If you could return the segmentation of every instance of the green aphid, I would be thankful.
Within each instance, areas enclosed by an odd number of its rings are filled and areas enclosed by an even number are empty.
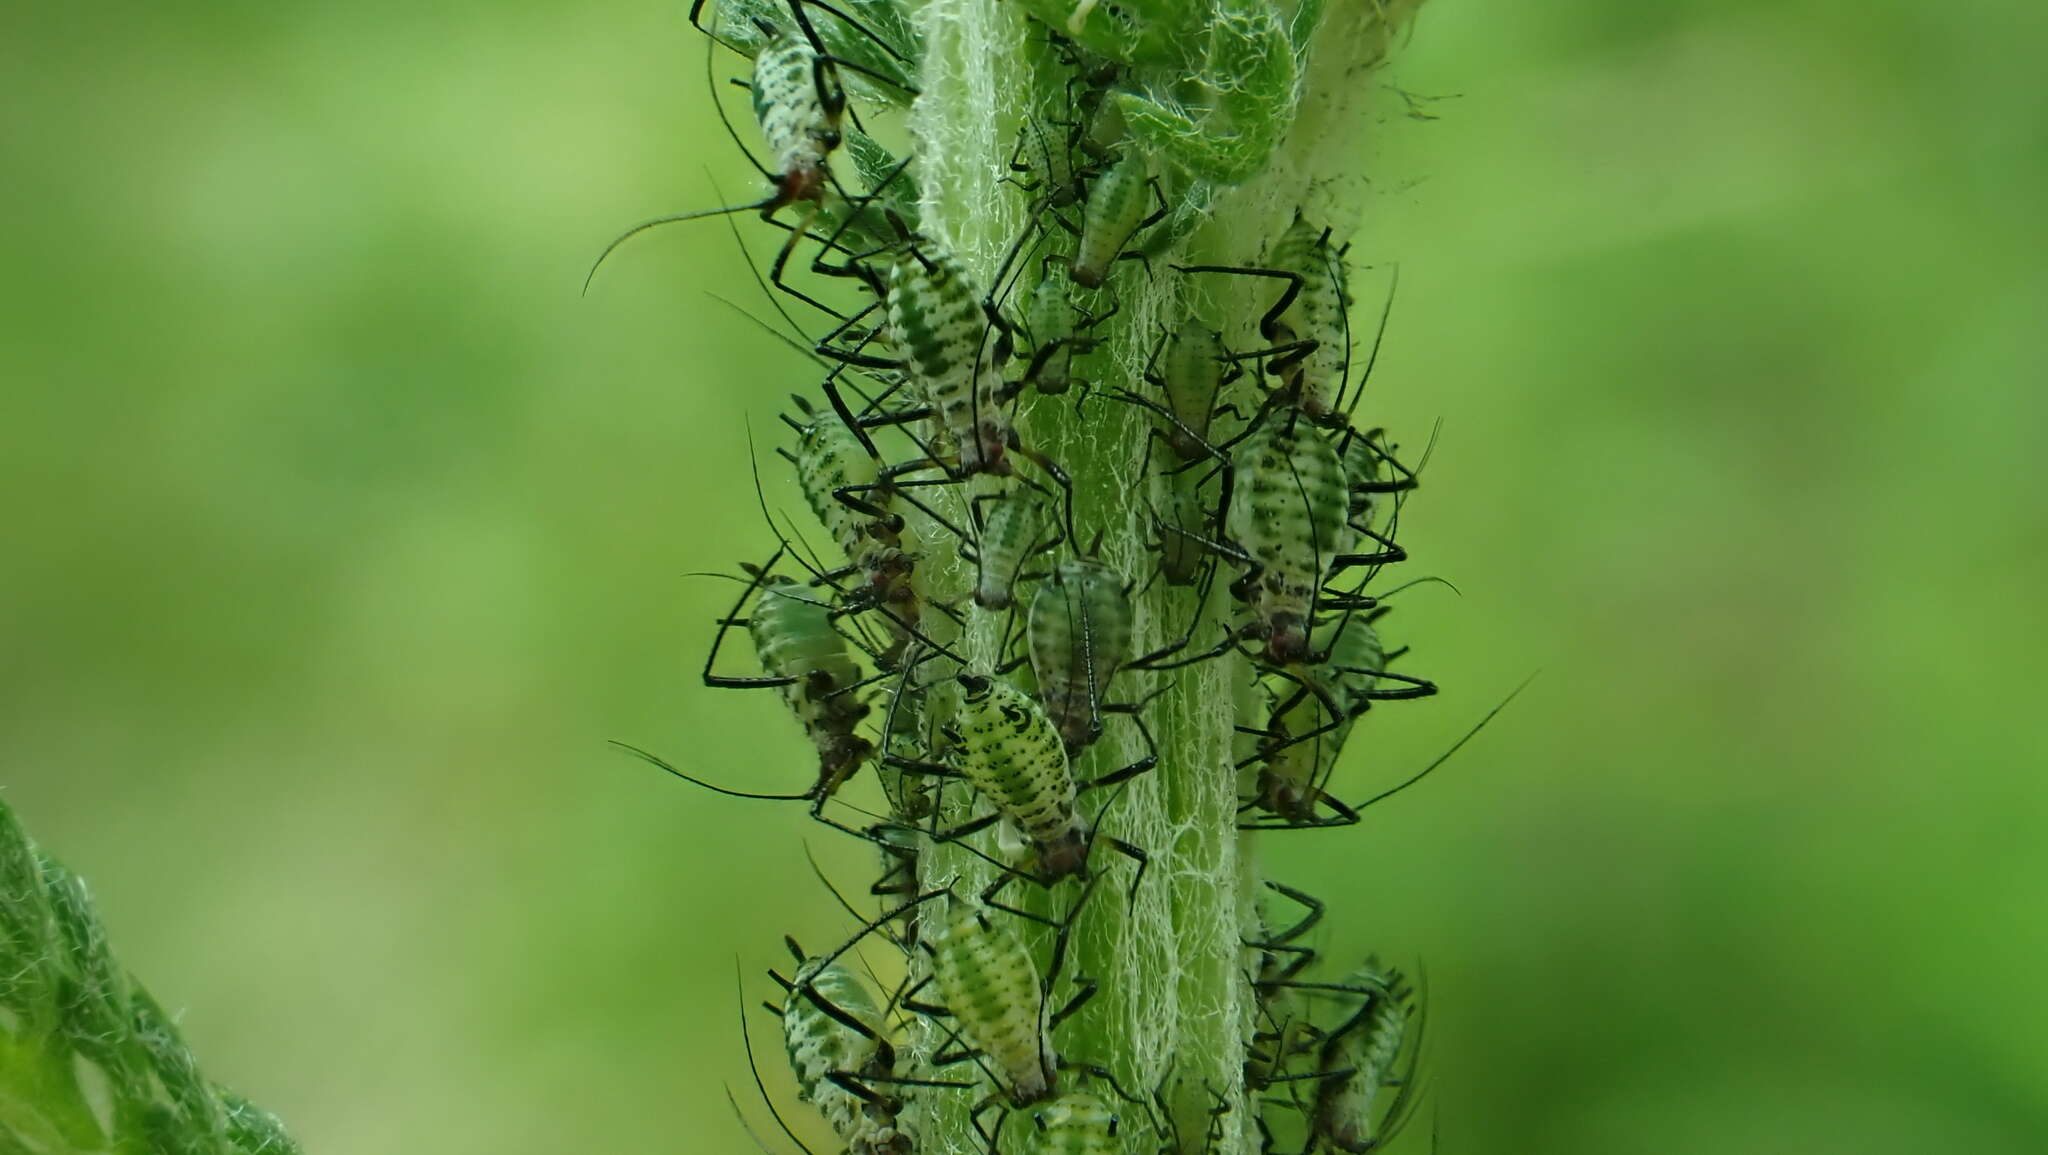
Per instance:
[[[1008,419],[997,403],[1002,384],[980,296],[964,266],[948,253],[929,257],[906,251],[890,268],[886,297],[892,343],[904,359],[910,379],[958,450],[960,474],[1011,472],[1005,454],[1011,435]]]
[[[983,1053],[1007,1081],[1011,1102],[1021,1106],[1042,1100],[1054,1091],[1056,1062],[1038,970],[1025,944],[1008,928],[991,920],[986,910],[968,903],[950,900],[944,920],[931,942],[933,974],[941,998],[966,1040]]]
[[[1350,353],[1347,324],[1348,296],[1343,258],[1328,243],[1328,230],[1316,227],[1299,215],[1275,242],[1266,260],[1273,269],[1300,277],[1300,288],[1287,308],[1267,324],[1265,335],[1277,344],[1313,342],[1275,359],[1274,366],[1286,384],[1297,391],[1296,404],[1311,416],[1326,417],[1343,386]]]
[[[1096,559],[1079,557],[1061,563],[1033,597],[1026,629],[1032,667],[1038,683],[1038,696],[1070,755],[1093,743],[1102,734],[1102,707],[1107,686],[1121,664],[1130,657],[1133,612],[1124,578]]]
[[[1033,179],[1024,185],[1028,191],[1037,191],[1044,203],[1053,207],[1063,207],[1077,200],[1079,188],[1071,153],[1073,133],[1043,119],[1031,118],[1024,123],[1010,166],[1013,171],[1033,173]]]
[[[1349,524],[1350,493],[1343,464],[1327,436],[1312,424],[1278,411],[1244,438],[1231,457],[1232,488],[1226,522],[1227,534],[1251,561],[1252,569],[1231,588],[1249,601],[1256,620],[1252,635],[1265,637],[1265,659],[1280,666],[1300,663],[1308,657],[1308,625],[1317,594],[1334,559],[1346,552],[1353,537]]]
[[[865,1097],[847,1087],[845,1082],[885,1081],[893,1076],[894,1055],[881,1033],[883,1015],[866,982],[844,966],[818,958],[805,961],[795,973],[782,1013],[784,1039],[800,1099],[816,1107],[852,1155],[908,1155],[913,1149],[910,1138],[896,1127],[896,1102],[882,1090],[873,1088]]]
[[[1314,1135],[1337,1150],[1355,1155],[1377,1150],[1394,1137],[1404,1122],[1415,1092],[1414,1066],[1420,1045],[1406,1047],[1409,1058],[1402,1070],[1401,1059],[1415,1013],[1403,978],[1397,970],[1381,970],[1370,962],[1344,985],[1362,999],[1354,1014],[1325,1036],[1319,1057],[1319,1072],[1325,1076],[1318,1087],[1312,1122]],[[1375,1109],[1382,1093],[1395,1088],[1393,1099],[1384,1112]]]
[[[1202,573],[1211,548],[1204,543],[1217,537],[1211,522],[1212,511],[1199,495],[1200,476],[1194,469],[1166,473],[1161,479],[1165,500],[1154,512],[1162,573],[1169,585],[1188,586],[1196,584]]]
[[[1163,359],[1156,379],[1164,395],[1167,409],[1175,419],[1165,432],[1169,444],[1183,461],[1195,461],[1210,454],[1205,443],[1224,377],[1223,349],[1217,333],[1196,327],[1188,332],[1169,335],[1163,350]]]
[[[869,741],[855,733],[855,727],[870,711],[854,690],[861,678],[845,638],[834,627],[829,609],[788,576],[773,575],[764,580],[749,619],[749,628],[762,669],[768,677],[794,679],[780,687],[785,700],[817,747],[820,757],[818,790],[827,796],[873,752]]]
[[[1032,1155],[1122,1155],[1126,1150],[1118,1138],[1119,1117],[1101,1098],[1085,1091],[1071,1091],[1039,1106],[1031,1115],[1036,1129],[1026,1139],[1026,1150]]]
[[[1112,265],[1124,252],[1130,239],[1146,221],[1147,192],[1151,182],[1142,156],[1133,149],[1111,166],[1089,187],[1080,236],[1069,268],[1073,282],[1093,289],[1106,282]]]
[[[1030,339],[1033,352],[1026,378],[1042,393],[1058,395],[1067,392],[1073,381],[1073,363],[1078,343],[1077,310],[1061,287],[1048,278],[1038,284],[1025,317],[1025,329]]]
[[[1089,847],[1089,830],[1076,805],[1077,788],[1061,733],[1036,700],[1000,678],[960,674],[957,680],[962,690],[951,728],[957,740],[953,761],[968,780],[1030,842],[1041,877],[1051,881],[1084,869]]]
[[[977,500],[977,508],[982,510],[980,531],[972,550],[977,569],[974,599],[984,609],[1001,610],[1011,606],[1015,598],[1015,587],[1028,557],[1041,545],[1040,536],[1045,527],[1043,505],[1025,492],[1014,488],[988,501]]]
[[[1267,729],[1272,748],[1263,761],[1260,784],[1261,802],[1264,808],[1292,821],[1313,820],[1322,782],[1326,782],[1359,714],[1368,706],[1369,696],[1378,685],[1386,663],[1385,648],[1377,632],[1364,615],[1343,614],[1315,628],[1311,648],[1321,659],[1309,674],[1314,690],[1286,683]],[[1333,719],[1330,702],[1340,711]]]
[[[770,158],[778,190],[769,203],[778,205],[822,199],[826,185],[826,157],[840,145],[846,97],[831,59],[820,55],[803,36],[777,31],[758,49],[750,85],[754,109]]]

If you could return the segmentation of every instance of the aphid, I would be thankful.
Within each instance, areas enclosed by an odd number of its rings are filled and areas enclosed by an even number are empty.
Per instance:
[[[933,976],[946,1010],[953,1016],[963,1037],[1000,1069],[1013,1104],[1026,1105],[1045,1099],[1055,1088],[1057,1061],[1051,1038],[1051,1023],[1038,969],[1024,943],[1006,926],[992,920],[986,910],[972,903],[953,901],[930,943]]]
[[[1164,508],[1154,513],[1158,525],[1162,575],[1171,586],[1193,586],[1201,578],[1207,555],[1203,542],[1215,536],[1209,520],[1210,511],[1198,495],[1199,479],[1192,470],[1166,473],[1161,481],[1166,497]]]
[[[953,256],[942,253],[933,258],[907,251],[890,268],[887,289],[887,314],[893,342],[903,355],[908,375],[957,449],[959,474],[985,473],[1008,474],[1012,469],[1004,454],[1013,436],[996,399],[1002,383],[986,334],[991,330],[968,272]]]
[[[1259,1024],[1248,1046],[1245,1068],[1247,1086],[1256,1091],[1287,1079],[1296,1062],[1313,1048],[1313,1040],[1292,980],[1317,960],[1318,951],[1294,943],[1320,922],[1326,909],[1319,899],[1283,884],[1267,881],[1266,887],[1302,905],[1306,912],[1297,922],[1276,934],[1266,930],[1268,924],[1263,903],[1254,908],[1263,936],[1245,943],[1257,952],[1256,988]]]
[[[973,505],[980,514],[980,529],[970,553],[977,566],[974,600],[985,609],[1001,610],[1013,605],[1015,586],[1031,553],[1053,542],[1039,540],[1044,526],[1044,507],[1024,490],[1012,488],[1000,494],[977,496]]]
[[[769,155],[769,166],[762,170],[772,184],[772,192],[757,202],[658,217],[635,226],[614,239],[593,265],[584,287],[609,255],[629,238],[655,226],[740,212],[758,211],[765,220],[790,204],[805,203],[810,207],[773,262],[771,277],[776,283],[797,241],[806,235],[831,181],[826,158],[840,146],[847,98],[834,59],[824,52],[799,3],[790,6],[801,33],[793,33],[759,17],[754,21],[763,37],[754,54],[754,66],[749,86],[756,119]],[[696,24],[704,0],[698,0],[689,17]]]
[[[1223,352],[1218,334],[1201,327],[1188,332],[1169,334],[1161,339],[1164,362],[1156,376],[1148,374],[1148,379],[1161,388],[1171,420],[1165,435],[1170,446],[1185,461],[1194,461],[1209,454],[1206,441],[1224,377]]]
[[[1250,633],[1265,637],[1265,659],[1281,666],[1301,662],[1308,656],[1308,625],[1319,589],[1335,563],[1345,554],[1353,534],[1349,525],[1350,492],[1343,464],[1326,436],[1311,424],[1278,414],[1244,437],[1231,458],[1232,484],[1225,529],[1253,567],[1231,589],[1250,602],[1256,621]]]
[[[854,693],[861,680],[844,636],[834,628],[829,607],[803,591],[799,583],[783,575],[769,575],[760,582],[760,593],[747,622],[763,670],[770,679],[781,679],[783,697],[818,749],[820,757],[818,792],[827,796],[873,752],[872,744],[853,731],[870,710]]]
[[[915,560],[901,548],[902,518],[891,509],[897,493],[875,456],[834,411],[817,412],[802,397],[792,396],[804,419],[783,418],[798,434],[797,452],[778,451],[795,465],[800,488],[812,510],[863,579],[848,601],[850,608],[885,608],[895,637],[885,664],[894,665],[893,654],[918,622],[917,596],[910,580]]]
[[[1068,268],[1073,282],[1093,289],[1106,282],[1113,262],[1126,257],[1125,247],[1136,232],[1164,217],[1165,205],[1149,217],[1145,214],[1147,189],[1153,187],[1142,154],[1134,149],[1107,169],[1090,187],[1075,253]]]
[[[1324,657],[1310,676],[1315,688],[1292,686],[1275,707],[1267,732],[1271,743],[1264,754],[1260,784],[1261,806],[1297,822],[1313,819],[1321,791],[1359,713],[1363,712],[1385,666],[1385,649],[1367,616],[1346,614],[1313,632],[1313,650]]]
[[[782,1013],[784,1039],[800,1099],[815,1106],[847,1147],[849,1155],[908,1155],[914,1149],[910,1137],[896,1127],[897,1100],[866,1083],[894,1079],[894,1051],[881,1033],[882,1013],[866,982],[839,963],[821,957],[804,960],[794,974]]]
[[[1026,1142],[1030,1155],[1122,1155],[1126,1150],[1118,1138],[1119,1117],[1100,1097],[1085,1091],[1070,1091],[1038,1107],[1032,1115],[1037,1130]]]
[[[776,192],[761,206],[767,211],[800,201],[820,199],[824,193],[826,157],[840,145],[846,96],[833,61],[804,38],[768,27],[762,29],[769,36],[757,52],[750,87],[753,105],[777,180]]]
[[[1343,986],[1361,997],[1360,1006],[1346,1021],[1326,1034],[1319,1056],[1320,1081],[1312,1118],[1314,1137],[1349,1155],[1358,1155],[1378,1149],[1395,1136],[1407,1120],[1416,1090],[1414,1071],[1420,1050],[1418,1037],[1407,1049],[1409,1057],[1403,1069],[1397,1070],[1414,1013],[1412,994],[1398,970],[1381,971],[1370,961]],[[1382,1091],[1395,1088],[1395,1095],[1383,1113],[1374,1109]]]
[[[1009,166],[1012,172],[1037,174],[1032,181],[1012,180],[1028,191],[1042,191],[1042,203],[1055,207],[1070,205],[1078,198],[1079,186],[1072,160],[1073,131],[1055,133],[1048,131],[1047,122],[1034,118],[1027,120],[1021,129],[1018,143],[1012,154]],[[1032,163],[1022,163],[1028,147]]]
[[[1026,629],[1032,668],[1038,681],[1038,696],[1071,755],[1091,744],[1101,735],[1104,691],[1120,665],[1130,657],[1133,613],[1126,584],[1120,574],[1092,557],[1077,557],[1059,564],[1049,581],[1041,585],[1030,606]]]
[[[1072,370],[1077,342],[1077,323],[1076,310],[1071,301],[1051,280],[1040,281],[1033,295],[1025,320],[1025,328],[1033,344],[1033,355],[1024,378],[1044,393],[1057,395],[1067,392],[1072,382]]]
[[[1077,786],[1059,730],[1035,700],[1003,679],[962,674],[957,679],[962,690],[952,727],[958,738],[955,760],[961,772],[1030,842],[1040,873],[1050,879],[1076,873],[1086,865],[1089,830],[1076,805]]]
[[[1273,268],[1298,278],[1299,290],[1277,315],[1269,314],[1263,326],[1264,336],[1289,350],[1271,364],[1296,395],[1296,404],[1311,416],[1322,417],[1330,413],[1332,397],[1341,390],[1349,357],[1348,298],[1343,260],[1329,245],[1329,230],[1315,227],[1299,214],[1275,242],[1267,260]]]

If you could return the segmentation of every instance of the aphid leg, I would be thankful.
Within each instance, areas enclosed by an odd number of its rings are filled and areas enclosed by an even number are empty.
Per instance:
[[[1263,985],[1293,979],[1319,956],[1315,948],[1293,945],[1296,941],[1320,923],[1326,909],[1322,901],[1309,894],[1274,880],[1267,880],[1265,886],[1301,905],[1306,912],[1301,919],[1284,930],[1263,940],[1243,940],[1246,947],[1270,954],[1286,954],[1292,956],[1288,963],[1268,973],[1270,963],[1262,965],[1259,982]]]
[[[729,630],[736,626],[745,628],[750,620],[740,616],[740,610],[764,583],[785,550],[779,548],[765,564],[759,567],[745,566],[751,578],[730,612],[719,619],[719,626],[702,671],[702,680],[706,686],[718,688],[753,688],[786,686],[794,684],[798,679],[792,676],[778,677],[759,676],[739,677],[713,674],[713,668],[720,648]]]

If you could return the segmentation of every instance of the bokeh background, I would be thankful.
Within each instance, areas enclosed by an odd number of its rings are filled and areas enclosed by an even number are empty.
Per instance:
[[[24,4],[0,19],[0,784],[34,833],[93,881],[122,955],[175,1008],[211,1072],[277,1111],[320,1154],[749,1150],[721,1087],[744,1084],[734,974],[778,961],[781,932],[828,940],[846,927],[795,851],[800,815],[699,794],[605,748],[625,737],[721,771],[804,759],[776,701],[697,686],[708,621],[731,590],[685,574],[765,553],[746,449],[807,368],[706,297],[707,283],[750,299],[730,235],[715,223],[647,237],[577,298],[589,259],[624,224],[754,187],[705,110],[701,42],[679,3]],[[1326,948],[1426,960],[1444,1152],[2039,1151],[2048,1146],[2048,821],[2043,732],[2048,147],[2039,4],[1433,0],[1392,81],[1432,97],[1437,121],[1382,124],[1383,185],[1356,253],[1404,270],[1372,414],[1419,442],[1439,417],[1444,431],[1403,541],[1462,590],[1406,599],[1401,627],[1445,695],[1375,717],[1354,783],[1430,758],[1533,669],[1539,681],[1447,770],[1352,834],[1272,839],[1276,873],[1343,903]]]

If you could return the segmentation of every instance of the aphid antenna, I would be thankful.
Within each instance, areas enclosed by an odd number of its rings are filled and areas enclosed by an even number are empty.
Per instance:
[[[1349,358],[1347,354],[1344,377],[1346,378],[1331,406],[1333,413],[1341,409],[1343,422],[1348,425],[1365,392],[1365,387],[1376,365],[1398,286],[1400,264],[1394,263],[1387,294],[1370,349],[1366,365],[1356,381],[1356,390],[1346,405],[1342,397],[1349,384]],[[1346,306],[1340,315],[1344,318],[1347,346],[1349,342],[1349,310]],[[1337,278],[1341,298],[1342,278]]]
[[[785,801],[810,801],[813,797],[813,791],[796,794],[778,794],[754,793],[732,790],[695,777],[684,772],[643,748],[613,738],[609,744],[679,779],[721,795],[750,800]]]
[[[814,1155],[783,1119],[768,1093],[759,1071],[746,1018],[746,998],[740,960],[735,956],[735,978],[742,1038],[751,1075],[763,1103],[782,1132],[806,1155]],[[738,1107],[735,1101],[734,1108],[737,1114]],[[748,1132],[751,1137],[753,1132],[748,1127]],[[742,1114],[743,1127],[745,1122]]]
[[[776,1155],[773,1150],[753,1128],[741,1109],[732,1091],[730,1084],[726,1084],[723,1088],[736,1120],[749,1138],[764,1155]]]

